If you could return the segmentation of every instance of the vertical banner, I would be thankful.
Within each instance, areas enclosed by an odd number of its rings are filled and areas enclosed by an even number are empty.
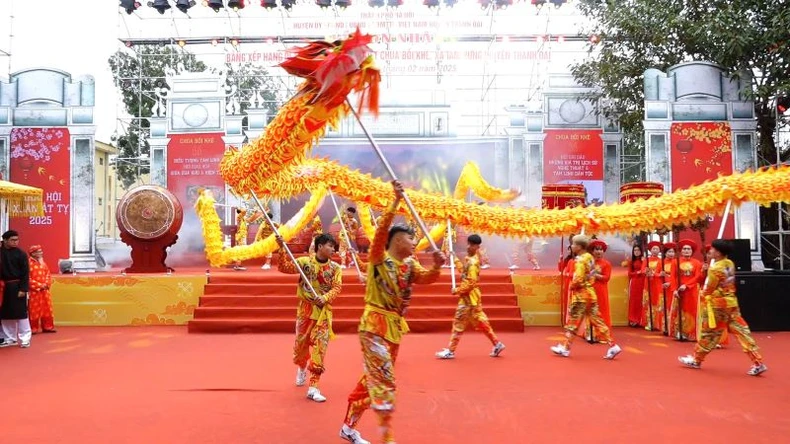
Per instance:
[[[13,128],[10,137],[10,181],[43,189],[44,193],[44,216],[14,218],[9,220],[9,227],[19,232],[22,248],[36,244],[42,245],[45,259],[51,270],[58,270],[58,260],[70,258],[69,249],[71,232],[70,223],[70,136],[68,128]]]
[[[190,211],[197,199],[200,188],[210,189],[218,203],[225,203],[225,185],[219,172],[219,165],[225,151],[225,144],[222,138],[223,133],[198,133],[196,134],[171,134],[167,149],[167,187],[176,197],[184,209],[184,222],[179,233],[179,244],[188,245],[190,249],[197,251],[202,250],[202,239],[200,224],[194,211]],[[220,214],[223,214],[222,209],[218,209]]]
[[[719,175],[729,175],[733,173],[733,163],[731,129],[728,122],[692,122],[687,123],[673,123],[671,127],[671,140],[670,159],[672,192],[681,189],[686,189],[694,185],[698,185],[708,180],[716,179]],[[717,215],[709,215],[710,225],[705,234],[705,241],[709,243],[716,238],[723,218]],[[734,219],[731,214],[727,222],[724,238],[733,238],[735,234]]]
[[[589,130],[572,129],[568,130],[544,130],[545,135],[543,148],[544,184],[583,184],[587,192],[587,204],[596,201],[603,202],[604,196],[604,168],[602,130]]]

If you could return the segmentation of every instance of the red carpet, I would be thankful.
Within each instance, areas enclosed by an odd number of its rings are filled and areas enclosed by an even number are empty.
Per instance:
[[[285,275],[274,270],[262,271],[258,265],[243,272],[224,272],[212,274],[192,320],[188,323],[189,333],[289,333],[293,331],[297,299],[295,294],[298,277],[294,275]],[[451,287],[450,272],[447,268],[436,285],[414,285],[412,303],[408,315],[410,330],[416,333],[446,332],[451,324],[458,298],[450,294]],[[514,288],[507,270],[484,270],[480,282],[485,310],[496,330],[506,332],[521,332],[525,329]],[[364,307],[364,285],[360,283],[355,269],[346,269],[343,275],[343,290],[333,305],[333,325],[336,333],[355,333]]]
[[[750,363],[736,347],[714,352],[702,370],[680,368],[675,358],[692,347],[637,330],[615,329],[625,352],[613,362],[601,360],[605,347],[576,343],[571,359],[552,356],[547,347],[556,341],[557,329],[536,328],[500,336],[508,347],[498,360],[487,356],[490,346],[480,333],[472,333],[463,339],[456,361],[438,361],[431,355],[446,344],[447,334],[407,336],[398,361],[399,398],[395,424],[401,444],[462,443],[544,443],[567,442],[614,443],[718,442],[785,443],[790,429],[787,412],[790,333],[756,334],[770,370],[759,378],[744,375]],[[305,400],[305,390],[293,386],[295,369],[290,360],[292,335],[188,335],[182,327],[143,328],[61,328],[57,335],[35,335],[31,349],[0,349],[2,398],[8,407],[0,417],[0,441],[10,443],[104,444],[109,443],[229,443],[262,444],[343,443],[337,436],[346,407],[345,397],[359,378],[361,358],[356,336],[343,334],[330,344],[322,390],[329,399],[324,405]],[[375,417],[368,412],[359,426],[362,434],[375,443]]]

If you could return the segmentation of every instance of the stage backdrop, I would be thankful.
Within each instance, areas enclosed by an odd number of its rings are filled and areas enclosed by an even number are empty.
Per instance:
[[[543,151],[544,155],[544,184],[582,184],[586,187],[588,203],[595,199],[603,202],[603,185],[604,175],[602,130],[583,130],[571,129],[569,130],[544,130],[545,135]]]
[[[45,259],[51,270],[58,271],[58,259],[68,259],[70,255],[69,249],[71,228],[70,227],[70,136],[68,128],[13,128],[10,135],[10,181],[40,188],[44,191],[45,215],[35,217],[15,218],[9,219],[9,227],[19,232],[21,247],[26,250],[29,245],[42,244]]]
[[[485,179],[495,185],[494,168],[495,151],[498,145],[507,149],[507,140],[493,139],[485,140],[477,139],[461,140],[398,142],[380,141],[380,147],[403,184],[409,188],[451,196],[463,166],[470,160],[478,164]],[[314,150],[314,157],[327,157],[349,167],[371,175],[387,182],[391,180],[379,159],[367,142],[361,143],[350,142],[346,144],[323,144]],[[284,203],[282,213],[285,219],[289,218],[305,204],[306,196],[300,197]],[[323,206],[319,213],[325,226],[335,217],[334,209],[331,204]]]
[[[673,123],[671,127],[671,152],[670,156],[672,191],[689,188],[694,185],[698,185],[708,180],[715,179],[720,175],[728,175],[733,173],[731,128],[727,122],[711,122],[701,123]],[[710,225],[706,232],[706,243],[710,243],[717,236],[722,220],[721,216],[709,217]],[[724,238],[731,239],[735,234],[733,216],[730,214],[725,231]],[[689,231],[680,236],[684,238],[688,237],[694,240],[699,241],[697,236]]]

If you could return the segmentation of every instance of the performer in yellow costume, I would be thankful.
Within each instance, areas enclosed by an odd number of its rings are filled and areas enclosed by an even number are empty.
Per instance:
[[[256,220],[252,220],[251,223],[261,223],[255,237],[255,242],[258,242],[266,238],[271,235],[273,231],[269,224],[264,221],[261,213],[257,212],[256,213],[258,216]],[[264,263],[261,268],[265,270],[271,269],[272,252],[264,256]],[[267,208],[267,214],[270,220],[272,220],[274,216]],[[279,228],[280,224],[274,223],[275,226]]]
[[[311,242],[308,248],[308,253],[311,255],[315,254],[315,240],[319,235],[323,234],[323,226],[320,217],[316,215],[309,229],[311,233],[312,237]]]
[[[708,270],[707,281],[703,290],[703,302],[700,307],[702,311],[702,330],[693,354],[677,358],[684,365],[691,368],[699,369],[706,356],[720,343],[723,333],[727,330],[734,335],[749,358],[753,363],[747,374],[753,376],[760,375],[768,369],[759,353],[759,348],[752,336],[748,325],[741,315],[735,291],[735,265],[728,257],[733,249],[730,243],[720,238],[712,242],[711,252],[715,263]]]
[[[356,234],[359,228],[359,224],[355,218],[356,212],[356,208],[352,207],[348,207],[342,213],[342,225],[348,233],[348,237],[341,228],[340,234],[339,251],[340,263],[342,268],[346,268],[354,265],[354,259],[348,246],[350,242],[355,242]]]
[[[595,280],[595,260],[588,250],[590,243],[589,237],[582,235],[572,237],[571,249],[575,257],[575,266],[573,278],[570,284],[571,302],[569,310],[569,318],[565,328],[565,342],[551,347],[551,351],[559,356],[568,357],[570,353],[570,347],[576,333],[585,318],[591,323],[598,332],[601,341],[610,346],[604,358],[610,360],[615,358],[622,350],[614,341],[610,331],[599,312],[597,297],[593,287]]]
[[[236,214],[238,226],[238,229],[235,235],[235,241],[236,245],[242,246],[247,244],[248,228],[247,222],[246,218],[247,210],[243,208],[236,208]],[[237,271],[244,271],[247,269],[242,265],[241,261],[236,261],[234,264],[233,269]]]
[[[395,443],[391,421],[395,405],[396,388],[394,366],[402,336],[409,331],[404,318],[410,302],[412,284],[430,284],[438,280],[445,257],[442,252],[434,252],[432,269],[426,270],[412,258],[416,244],[413,231],[406,226],[400,225],[390,226],[403,195],[403,186],[396,180],[393,184],[396,199],[382,216],[370,248],[364,311],[360,323],[359,329],[362,348],[364,373],[348,398],[348,407],[344,423],[340,431],[340,437],[354,444],[369,444],[354,428],[364,412],[369,407],[376,411],[383,443]]]
[[[317,402],[323,402],[327,399],[319,392],[318,383],[325,370],[324,361],[329,340],[332,335],[332,303],[341,291],[342,275],[339,265],[330,259],[336,248],[336,240],[329,234],[321,234],[314,240],[315,255],[297,258],[298,264],[294,264],[285,252],[283,239],[278,236],[277,241],[281,248],[278,263],[278,271],[288,274],[298,274],[297,265],[301,268],[309,280],[319,297],[314,297],[307,284],[300,279],[297,289],[298,304],[296,326],[296,336],[293,353],[293,361],[297,366],[296,386],[304,386],[309,369],[310,377],[307,398]]]
[[[468,325],[472,325],[483,332],[493,345],[490,357],[498,357],[505,348],[504,344],[498,340],[482,307],[482,295],[478,285],[481,266],[481,259],[479,255],[479,250],[482,243],[481,236],[472,233],[467,240],[467,256],[463,263],[455,257],[456,268],[462,269],[461,283],[452,293],[460,296],[453,323],[449,346],[435,354],[439,359],[451,359],[455,357],[455,352],[464,331]]]

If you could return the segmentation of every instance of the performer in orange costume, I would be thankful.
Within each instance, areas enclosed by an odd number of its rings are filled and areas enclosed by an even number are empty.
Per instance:
[[[455,352],[465,329],[470,325],[483,332],[493,345],[493,349],[490,353],[490,357],[498,357],[505,348],[504,344],[500,342],[493,330],[487,317],[483,310],[481,301],[482,295],[478,285],[481,263],[479,252],[482,241],[480,235],[472,234],[467,239],[467,256],[463,262],[454,257],[456,267],[462,270],[461,281],[460,285],[453,290],[453,294],[460,296],[454,318],[449,346],[435,354],[439,359],[451,359],[455,357]]]
[[[670,320],[670,312],[672,304],[673,293],[677,290],[678,286],[677,263],[677,244],[673,242],[668,242],[663,244],[662,269],[662,290],[661,299],[662,309],[665,310],[666,316],[662,318],[663,331],[666,335],[673,336],[673,329]]]
[[[532,264],[534,270],[540,270],[540,266],[537,257],[533,252],[534,238],[524,238],[523,242],[516,242],[513,247],[512,255],[513,263],[510,267],[510,269],[519,269],[519,264],[518,266],[521,251],[523,251],[526,256],[528,262]]]
[[[707,279],[707,285],[703,290],[704,304],[701,308],[702,314],[702,330],[701,335],[695,347],[693,356],[689,355],[678,358],[681,363],[688,367],[699,368],[706,357],[718,344],[724,331],[728,330],[733,333],[738,340],[743,350],[753,363],[747,374],[753,376],[760,375],[767,370],[757,345],[751,334],[749,327],[741,315],[735,290],[735,265],[728,257],[732,251],[731,243],[721,239],[712,241],[712,254],[715,262],[709,269]]]
[[[610,345],[604,358],[610,360],[615,358],[622,350],[614,341],[610,331],[601,317],[599,312],[596,294],[592,286],[595,280],[595,260],[587,250],[589,246],[589,238],[583,235],[573,236],[572,251],[576,255],[573,279],[570,285],[571,293],[571,301],[569,321],[565,328],[565,342],[550,348],[552,352],[560,356],[566,357],[570,356],[570,347],[575,335],[583,321],[587,319],[595,328],[599,330],[602,337],[602,341]]]
[[[339,294],[342,286],[342,273],[339,265],[330,259],[336,248],[338,242],[328,233],[317,236],[314,243],[315,255],[299,257],[296,265],[285,252],[283,239],[278,236],[277,241],[281,248],[278,263],[278,271],[288,274],[300,274],[296,267],[300,267],[310,282],[318,297],[314,297],[307,284],[300,279],[297,289],[298,304],[297,308],[296,335],[293,353],[293,361],[297,366],[296,386],[303,386],[306,380],[308,369],[310,373],[310,379],[307,397],[315,402],[323,402],[327,399],[321,394],[318,385],[321,375],[325,372],[324,360],[329,340],[332,335],[332,303]]]
[[[43,259],[43,248],[39,245],[34,245],[29,248],[29,263],[30,267],[29,290],[29,317],[32,333],[55,333],[52,300],[50,290],[52,283],[52,279],[50,271]]]
[[[629,283],[628,292],[629,296],[628,309],[628,322],[630,327],[639,327],[643,310],[643,297],[645,289],[645,270],[647,261],[644,258],[642,248],[639,244],[632,247],[632,253],[631,258],[628,262],[628,269]]]
[[[260,224],[254,240],[256,242],[260,241],[266,238],[271,235],[273,231],[269,224],[265,222],[261,213],[256,213],[259,217],[255,220],[251,221],[251,223],[258,223]],[[267,270],[271,268],[272,253],[268,253],[264,258],[264,263],[260,269]],[[268,216],[270,220],[275,216],[268,210],[266,210]],[[279,228],[280,224],[274,223],[275,227]]]
[[[344,423],[340,431],[341,438],[356,444],[367,443],[354,428],[365,410],[369,407],[376,411],[383,442],[392,444],[395,440],[391,422],[395,404],[396,387],[394,369],[402,336],[408,332],[405,315],[410,302],[412,284],[429,284],[437,281],[446,258],[440,251],[434,252],[432,269],[426,270],[413,257],[416,244],[413,231],[406,226],[400,225],[390,226],[403,195],[403,185],[394,180],[395,201],[382,216],[370,248],[366,285],[365,308],[360,323],[359,329],[362,348],[364,373],[348,398],[348,407]]]
[[[612,267],[610,262],[603,257],[609,246],[602,240],[596,239],[589,244],[595,261],[594,274],[594,281],[593,288],[596,293],[599,311],[602,319],[610,330],[612,326],[611,321],[608,286],[611,277]],[[593,339],[597,342],[603,342],[605,339],[600,330],[593,328]]]
[[[354,259],[348,247],[349,240],[354,242],[359,225],[355,217],[356,213],[356,208],[352,207],[348,207],[342,214],[342,222],[343,226],[348,233],[348,237],[341,227],[340,235],[339,252],[338,252],[341,262],[341,268],[347,268],[354,265]]]
[[[646,299],[643,307],[642,325],[649,331],[663,330],[663,313],[662,309],[663,305],[662,300],[663,291],[662,272],[662,261],[660,256],[661,248],[661,243],[656,241],[650,241],[647,246],[650,254],[647,260],[646,270],[647,282]]]
[[[312,239],[311,237],[311,242],[308,248],[308,253],[311,255],[315,254],[315,239],[323,233],[323,226],[321,221],[320,216],[316,215],[309,229],[311,233]]]
[[[673,338],[685,340],[696,340],[696,329],[697,309],[699,294],[699,282],[702,271],[702,263],[691,256],[697,249],[697,245],[693,240],[685,239],[678,242],[680,249],[681,256],[678,261],[680,285],[673,293],[673,301],[670,316],[670,333]]]
[[[564,257],[561,256],[558,265],[558,269],[561,273],[560,306],[561,324],[564,328],[568,321],[568,308],[570,304],[570,283],[572,280],[575,267],[574,255],[572,251],[571,245],[568,245],[568,255]]]

